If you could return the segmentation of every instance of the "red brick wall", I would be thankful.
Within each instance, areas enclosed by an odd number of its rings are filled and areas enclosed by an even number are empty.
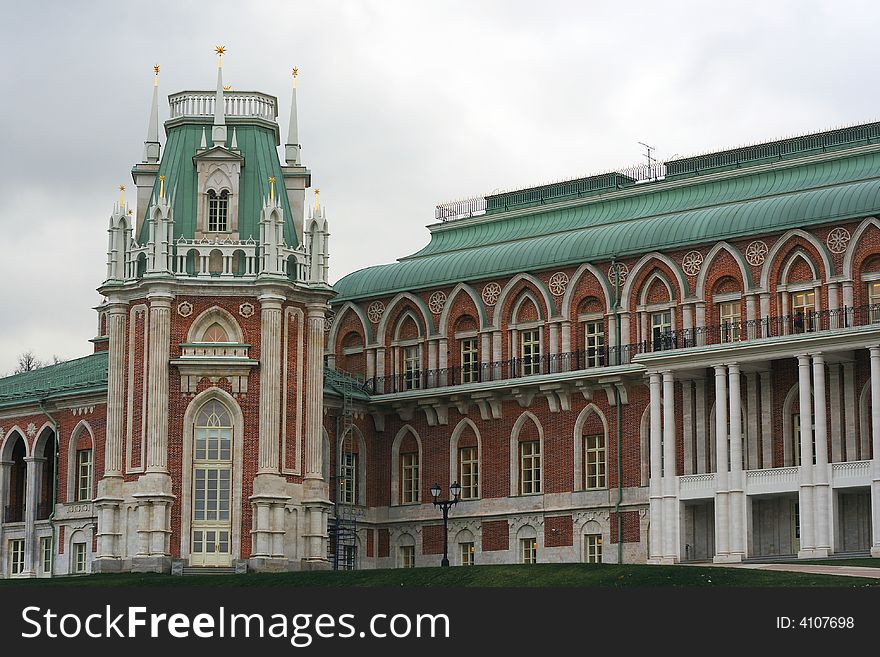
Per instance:
[[[639,513],[636,511],[625,511],[620,513],[622,518],[623,540],[624,543],[640,541],[640,532]],[[617,531],[617,512],[611,512],[610,517],[611,539],[611,543],[619,543]]]
[[[380,558],[388,557],[390,552],[390,535],[388,529],[383,528],[378,530],[378,552],[377,556]]]
[[[426,525],[422,527],[422,532],[423,554],[427,555],[436,554],[441,554],[443,550],[443,525]]]
[[[544,524],[544,545],[548,547],[571,546],[573,543],[573,519],[571,515],[565,515],[561,516],[551,516],[545,517]]]
[[[507,520],[498,520],[494,521],[482,521],[482,552],[490,551],[505,550],[509,549],[509,529]]]

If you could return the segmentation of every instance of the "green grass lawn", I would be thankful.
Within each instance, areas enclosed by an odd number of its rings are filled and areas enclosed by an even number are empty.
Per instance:
[[[190,576],[185,577],[153,574],[121,574],[22,580],[0,580],[0,586],[86,586],[109,587],[138,586],[271,586],[298,587],[626,587],[809,587],[823,586],[846,587],[879,586],[880,580],[862,578],[712,567],[585,564],[535,564],[462,567],[370,570],[342,572],[318,571],[265,574]]]
[[[798,560],[796,563],[811,564],[818,564],[832,566],[858,566],[865,567],[880,568],[880,558],[862,557],[855,558],[837,559]]]

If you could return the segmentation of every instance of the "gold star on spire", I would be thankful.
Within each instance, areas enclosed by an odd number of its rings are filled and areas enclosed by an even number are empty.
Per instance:
[[[121,210],[124,206],[124,197],[125,185],[119,185],[120,196],[119,207]]]
[[[319,205],[319,200],[320,188],[316,188],[315,191],[315,208],[318,209]]]
[[[219,45],[215,47],[215,51],[218,55],[222,57],[226,50],[225,46],[221,45]]]
[[[294,78],[296,78],[298,75],[298,67],[293,67],[292,72]]]
[[[270,185],[270,200],[274,201],[275,193],[275,177],[273,176],[269,176],[268,181]]]
[[[232,89],[231,85],[224,85],[223,87],[224,91],[229,91]]]
[[[155,64],[153,68],[154,69],[155,77],[154,85],[158,87],[158,80],[160,68],[159,64]]]

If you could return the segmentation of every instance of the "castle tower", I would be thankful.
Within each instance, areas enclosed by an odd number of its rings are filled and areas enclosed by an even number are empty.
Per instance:
[[[326,277],[327,229],[316,230],[315,255],[303,235],[305,189],[310,186],[310,171],[300,163],[294,90],[285,165],[279,157],[280,135],[277,97],[259,92],[233,90],[223,84],[222,57],[226,49],[219,45],[216,90],[172,93],[164,147],[160,150],[158,131],[158,65],[143,160],[131,169],[137,189],[137,210],[132,214],[121,199],[110,220],[107,278],[99,290],[108,300],[100,307],[108,319],[108,413],[103,475],[97,486],[98,543],[94,571],[169,571],[174,567],[242,567],[257,570],[320,568],[327,564],[328,482],[324,479],[323,368],[325,310],[332,293]]]

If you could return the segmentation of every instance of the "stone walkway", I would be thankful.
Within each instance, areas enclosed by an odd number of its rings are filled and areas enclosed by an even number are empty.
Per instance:
[[[880,568],[858,566],[815,564],[781,563],[753,563],[725,564],[704,563],[696,565],[708,567],[742,568],[759,570],[782,571],[857,577],[874,578],[880,579]]]

